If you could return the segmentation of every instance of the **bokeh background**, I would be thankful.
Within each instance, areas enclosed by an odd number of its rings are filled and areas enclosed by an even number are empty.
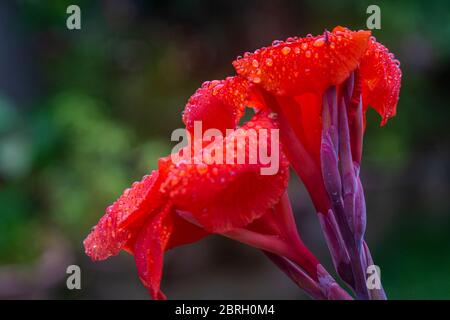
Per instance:
[[[231,1],[227,0],[127,1],[123,0],[93,1],[0,1],[0,298],[119,299],[147,299],[148,295],[138,279],[132,257],[125,254],[94,265],[83,253],[82,241],[110,203],[129,185],[156,166],[157,159],[169,153],[173,145],[170,141],[171,130],[182,127],[181,113],[188,98],[203,81],[222,78],[233,73],[231,62],[237,55],[294,35],[317,34],[340,24],[356,29],[365,28],[368,4],[377,4],[381,7],[382,27],[373,34],[395,53],[402,64],[403,78],[398,115],[381,129],[376,112],[369,112],[362,173],[368,208],[367,239],[377,264],[381,266],[382,280],[389,297],[395,299],[450,299],[450,222],[449,193],[450,5],[448,1],[406,1],[402,2],[356,1]],[[163,289],[170,298],[237,298],[301,299],[306,297],[258,251],[219,236],[212,236],[195,244],[179,248],[168,254]],[[293,178],[290,191],[301,233],[305,241],[331,271],[330,259],[311,204],[301,184]],[[66,9],[69,4],[79,4],[82,15],[82,30],[72,32],[66,28]],[[82,271],[82,289],[70,291],[66,288],[66,266],[78,264]]]

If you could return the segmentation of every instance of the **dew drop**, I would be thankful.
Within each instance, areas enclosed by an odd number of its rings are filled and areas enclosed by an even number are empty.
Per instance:
[[[290,53],[291,49],[292,48],[285,46],[287,47],[283,47],[282,51],[281,49],[282,54],[287,55]]]
[[[295,42],[297,40],[296,37],[290,37],[286,39],[286,42],[289,43]]]
[[[277,119],[278,115],[276,114],[278,113],[272,112],[268,115],[269,118],[273,120]]]
[[[272,46],[277,46],[281,44],[283,42],[279,40],[275,40],[272,42]]]
[[[325,43],[325,39],[322,37],[321,37],[317,39],[313,42],[313,46],[316,47],[320,47],[324,45]]]
[[[175,177],[171,180],[171,185],[172,187],[176,185],[178,183],[179,179]]]
[[[201,163],[197,166],[197,170],[199,174],[205,174],[208,170],[208,166],[206,164],[202,163]]]
[[[256,84],[259,84],[261,82],[261,78],[257,77],[255,77],[251,80]]]

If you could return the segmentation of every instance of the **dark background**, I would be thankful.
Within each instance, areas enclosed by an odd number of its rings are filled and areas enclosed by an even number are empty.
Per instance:
[[[171,151],[170,132],[182,126],[181,113],[188,98],[203,81],[222,78],[233,73],[231,62],[237,55],[294,35],[318,34],[337,25],[358,29],[365,28],[368,4],[377,4],[381,7],[382,28],[373,34],[393,52],[402,63],[403,79],[398,115],[381,129],[375,112],[369,111],[362,172],[368,210],[367,239],[377,264],[381,266],[382,280],[389,297],[396,299],[419,298],[450,299],[450,222],[449,193],[450,5],[448,1],[369,2],[365,1],[185,1],[40,1],[24,0],[0,2],[0,298],[105,298],[146,299],[148,295],[138,279],[132,257],[125,253],[101,263],[93,263],[83,254],[82,241],[110,203],[129,185],[156,166],[157,159]],[[303,294],[257,250],[218,236],[212,236],[200,242],[177,249],[167,255],[163,289],[170,298],[237,298],[306,298]],[[313,210],[303,187],[293,178],[290,193],[303,239],[331,271],[330,259]],[[66,266],[77,263],[82,269],[82,290],[69,291],[65,286]],[[72,32],[66,28],[66,8],[70,3],[81,6],[82,30]]]

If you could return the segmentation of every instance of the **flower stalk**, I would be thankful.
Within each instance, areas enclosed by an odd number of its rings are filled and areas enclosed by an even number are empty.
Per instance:
[[[366,215],[364,195],[359,175],[359,165],[362,146],[362,131],[357,129],[362,128],[362,110],[361,95],[355,100],[354,95],[356,78],[353,73],[342,86],[339,95],[338,88],[332,87],[324,94],[322,114],[323,124],[321,150],[321,165],[324,184],[330,199],[331,209],[327,213],[328,219],[320,214],[321,224],[327,240],[336,267],[341,276],[352,288],[359,299],[386,298],[383,294],[371,294],[366,283],[366,271],[368,264],[366,254],[370,255],[369,249],[364,242],[364,236],[366,224]],[[352,152],[348,115],[349,112],[353,112],[352,126],[355,134],[353,147],[358,150]],[[349,265],[351,269],[351,277],[349,271]],[[356,109],[350,109],[356,105]],[[341,246],[346,249],[342,250]]]
[[[337,273],[353,290],[357,299],[387,299],[383,289],[368,287],[366,273],[373,260],[364,238],[366,226],[366,210],[364,192],[359,175],[361,163],[365,114],[369,105],[382,116],[382,125],[395,115],[400,91],[401,73],[398,60],[366,30],[355,31],[339,26],[321,35],[276,41],[270,46],[246,54],[233,62],[237,75],[221,80],[205,82],[190,98],[182,115],[188,132],[195,131],[195,123],[200,120],[205,130],[229,132],[221,143],[202,137],[194,140],[194,145],[205,147],[206,154],[224,155],[229,147],[240,152],[244,159],[251,158],[252,151],[274,145],[264,134],[265,130],[279,130],[281,144],[274,154],[278,170],[272,174],[263,174],[266,162],[248,163],[215,161],[177,161],[179,154],[193,157],[189,146],[159,160],[158,169],[134,183],[111,205],[84,241],[85,251],[94,261],[103,260],[124,250],[134,255],[140,278],[154,299],[162,299],[161,284],[165,251],[197,241],[213,233],[225,236],[259,249],[299,286],[315,299],[352,299],[350,295],[340,287],[300,239],[287,193],[290,165],[307,188],[314,205]],[[254,133],[255,128],[263,129],[256,149],[234,140],[246,141],[247,133]],[[247,106],[257,111],[249,121],[238,127]]]

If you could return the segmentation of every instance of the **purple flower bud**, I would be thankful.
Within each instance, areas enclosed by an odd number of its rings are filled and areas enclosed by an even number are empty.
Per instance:
[[[324,184],[326,190],[330,197],[333,202],[337,202],[342,201],[341,182],[341,178],[338,166],[338,159],[333,147],[333,144],[330,137],[329,133],[323,133],[322,137],[321,150],[321,166]]]
[[[363,249],[361,253],[362,259],[364,259],[365,268],[367,269],[367,266],[374,265],[374,263],[369,249],[365,241],[363,241],[363,246],[362,244]],[[371,299],[374,300],[386,300],[387,298],[386,294],[382,286],[381,287],[380,289],[373,289],[369,290],[369,294]]]
[[[350,118],[349,125],[351,140],[352,157],[354,162],[361,164],[362,152],[363,142],[364,124],[362,106],[362,98],[363,97],[359,96],[357,105],[355,103],[355,108],[351,108],[350,111],[351,116]]]
[[[351,73],[350,75],[345,82],[344,87],[343,96],[345,100],[345,102],[348,106],[350,104],[354,91],[355,84],[355,80],[356,78],[354,73]]]
[[[319,221],[324,234],[327,245],[331,254],[332,260],[335,268],[341,278],[352,287],[354,285],[354,281],[351,267],[350,263],[350,259],[343,240],[332,210],[330,210],[326,215],[319,212],[318,215]]]
[[[347,110],[344,97],[342,98],[339,104],[339,154],[343,193],[345,213],[351,230],[354,232],[353,228],[355,224],[355,210],[354,212],[356,186],[357,182],[353,165],[351,150],[350,138],[348,125]]]
[[[333,147],[336,153],[338,152],[338,134],[337,130],[338,126],[338,119],[337,98],[337,94],[336,87],[330,87],[323,96],[322,116],[322,120],[323,132],[329,133],[330,135]]]
[[[357,188],[355,198],[355,216],[353,230],[354,228],[354,235],[356,243],[359,249],[361,247],[366,227],[366,207],[365,202],[364,191],[360,180],[358,176],[357,181]]]

